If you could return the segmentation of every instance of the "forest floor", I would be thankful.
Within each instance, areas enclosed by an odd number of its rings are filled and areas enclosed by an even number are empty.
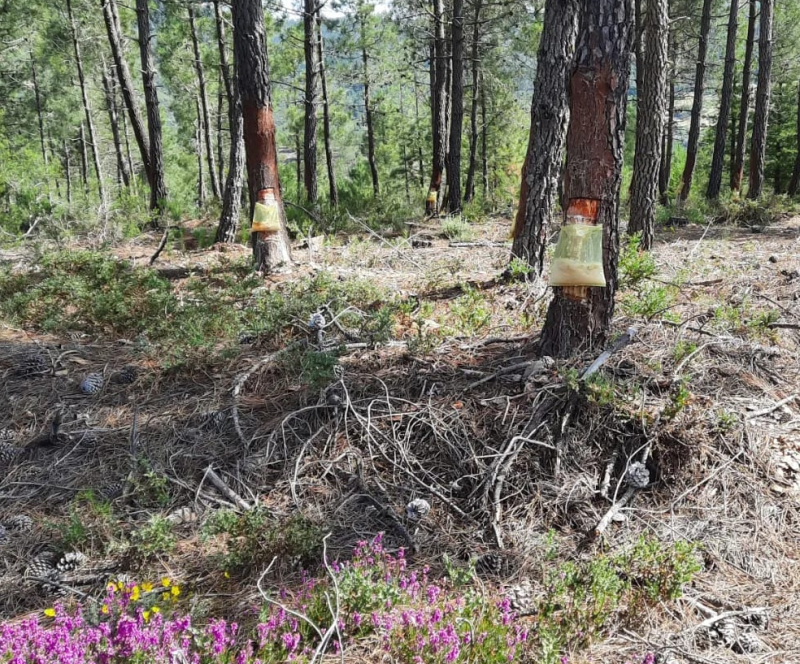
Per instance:
[[[357,542],[383,532],[387,549],[407,548],[411,565],[429,565],[434,575],[473,563],[488,593],[509,594],[534,629],[542,629],[552,572],[636,548],[637,542],[694,543],[700,567],[678,597],[659,588],[646,603],[615,595],[608,611],[587,604],[547,609],[564,628],[558,648],[574,662],[621,663],[651,651],[672,662],[798,662],[800,650],[800,218],[783,219],[758,232],[714,224],[659,231],[652,264],[636,251],[624,252],[613,338],[636,327],[634,341],[614,354],[590,381],[579,377],[599,353],[552,361],[537,358],[535,341],[546,311],[548,291],[507,268],[509,220],[499,218],[466,227],[414,223],[403,237],[364,232],[294,242],[295,269],[257,280],[248,274],[245,247],[184,250],[172,245],[154,265],[157,281],[131,276],[128,290],[113,290],[122,280],[108,265],[146,265],[160,238],[154,233],[103,250],[101,259],[62,258],[38,266],[56,247],[38,241],[0,251],[0,434],[19,454],[0,471],[0,524],[27,514],[34,528],[0,542],[0,618],[13,621],[52,605],[53,595],[29,579],[31,560],[45,552],[81,551],[87,568],[62,583],[89,592],[98,578],[178,579],[191,611],[246,620],[261,598],[256,583],[275,557],[266,585],[291,588],[303,566],[320,570],[320,538],[325,532],[328,558],[346,558]],[[621,574],[633,585],[664,573],[671,561],[654,554]],[[366,639],[347,650],[349,661],[382,661],[381,644]],[[638,491],[625,485],[626,471],[640,458],[647,464],[649,483]],[[421,497],[433,508],[420,519],[407,513],[407,504]],[[96,393],[84,394],[80,385],[90,373],[104,377]],[[325,317],[325,335],[308,328],[310,313]],[[628,497],[610,524],[599,525],[624,495]],[[94,272],[112,272],[104,282]]]

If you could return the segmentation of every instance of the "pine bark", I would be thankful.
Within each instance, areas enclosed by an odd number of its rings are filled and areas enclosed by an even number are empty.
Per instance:
[[[198,173],[197,194],[197,201],[198,207],[202,208],[205,204],[206,200],[206,193],[203,164],[203,120],[200,99],[195,99],[196,111],[195,143]]]
[[[798,85],[797,108],[796,131],[796,146],[797,150],[791,179],[787,191],[790,196],[796,196],[800,187],[800,82]]]
[[[129,188],[130,184],[131,176],[125,157],[119,125],[119,118],[117,106],[116,93],[113,83],[113,78],[109,77],[108,72],[104,63],[102,75],[102,82],[106,107],[109,119],[115,151],[117,166],[119,184]]]
[[[229,67],[225,34],[225,27],[220,10],[219,0],[214,0],[215,17],[220,66],[220,73],[228,103],[228,119],[230,139],[228,167],[228,173],[224,189],[220,219],[215,238],[215,242],[234,243],[237,237],[242,199],[242,193],[245,165],[242,110],[239,95],[237,82]]]
[[[376,160],[374,121],[374,115],[370,91],[370,84],[369,61],[366,40],[366,31],[365,20],[362,16],[360,21],[361,37],[361,43],[363,74],[363,93],[365,112],[365,118],[367,133],[367,141],[368,161],[372,180],[373,194],[376,198],[379,193],[379,178]]]
[[[304,0],[304,13],[303,17],[304,31],[305,83],[304,108],[304,182],[307,202],[312,205],[316,205],[318,196],[317,173],[317,113],[319,89],[319,50],[317,33],[318,11],[316,0]]]
[[[486,102],[486,86],[484,77],[481,71],[480,82],[480,101],[481,123],[481,155],[482,177],[482,193],[484,201],[488,200],[489,192],[488,137],[487,105]]]
[[[36,67],[33,51],[29,50],[32,78],[37,115],[41,152],[46,170],[48,166],[48,157],[45,140],[45,133],[43,111]]]
[[[716,129],[713,155],[706,196],[709,200],[715,200],[719,198],[724,167],[724,159],[727,147],[727,134],[729,117],[732,104],[735,60],[736,60],[736,40],[738,24],[738,10],[739,0],[731,0],[727,30],[727,38],[722,87],[720,95],[720,107]]]
[[[79,139],[81,163],[81,179],[86,193],[88,194],[89,190],[88,184],[89,176],[88,157],[86,135],[84,122],[81,122],[79,132]]]
[[[674,30],[670,30],[669,43],[669,60],[668,107],[666,116],[659,174],[659,198],[662,205],[667,205],[671,177],[674,136],[675,90],[675,59],[676,55]]]
[[[743,65],[742,84],[737,133],[735,155],[731,168],[731,191],[740,191],[743,177],[750,100],[752,63],[755,39],[755,28],[757,15],[756,0],[749,0],[749,11],[748,28],[745,47],[745,56]]]
[[[584,0],[576,54],[576,66],[570,80],[570,124],[567,135],[567,166],[565,176],[565,196],[569,206],[590,203],[596,210],[596,223],[603,226],[603,256],[606,288],[556,289],[550,305],[542,334],[541,351],[545,355],[563,357],[604,342],[612,320],[617,282],[619,193],[620,189],[625,131],[627,84],[629,77],[633,14],[629,0]]]
[[[116,77],[120,85],[121,92],[146,175],[151,188],[153,187],[151,158],[149,142],[134,91],[132,80],[125,56],[122,41],[122,33],[116,7],[115,0],[100,0],[107,34],[116,70]]]
[[[334,207],[338,207],[338,188],[336,179],[332,146],[332,134],[330,118],[330,108],[326,74],[322,28],[322,21],[318,20],[317,24],[318,34],[318,56],[323,108],[323,133],[329,189],[329,198],[330,204]]]
[[[698,52],[696,67],[690,125],[687,147],[686,160],[682,177],[682,184],[679,194],[679,202],[684,202],[688,198],[691,188],[698,151],[703,100],[706,60],[711,19],[712,0],[704,0],[701,19]]]
[[[469,203],[475,196],[475,177],[477,157],[478,136],[479,80],[480,36],[480,14],[482,7],[482,0],[475,0],[474,8],[471,59],[471,74],[472,82],[470,116],[470,136],[468,170],[465,188],[464,201]]]
[[[66,139],[63,145],[63,161],[66,183],[66,187],[67,203],[70,207],[72,203],[72,189],[71,166],[71,155],[68,142]]]
[[[278,168],[275,122],[270,101],[270,83],[263,11],[259,0],[233,0],[234,52],[242,110],[251,216],[259,190],[273,189],[280,208],[281,232],[274,234],[253,233],[254,264],[257,271],[266,271],[291,262],[291,253],[285,219]]]
[[[202,116],[202,129],[212,194],[215,199],[220,199],[220,185],[218,176],[211,132],[211,120],[209,110],[206,81],[196,29],[193,5],[190,1],[187,6],[194,59],[194,66],[198,82]]]
[[[455,215],[461,211],[461,160],[462,132],[464,108],[463,99],[463,74],[464,30],[464,0],[454,0],[452,18],[452,51],[451,60],[452,64],[451,85],[451,125],[449,137],[448,182],[449,206],[449,212]]]
[[[138,34],[147,120],[150,151],[151,171],[152,176],[150,198],[150,209],[163,213],[168,195],[165,178],[165,170],[162,137],[162,129],[157,88],[155,80],[155,67],[150,46],[151,36],[148,0],[136,0]]]
[[[640,248],[650,250],[653,244],[658,188],[659,173],[666,106],[666,81],[669,22],[667,0],[647,0],[645,37],[646,49],[642,65],[642,89],[637,97],[639,101],[636,124],[636,147],[631,188],[631,202],[628,234],[641,233]]]
[[[771,85],[773,10],[773,0],[761,0],[760,5],[759,34],[759,64],[751,144],[748,198],[754,200],[761,196],[763,188],[766,151],[766,143]]]
[[[82,102],[91,150],[94,168],[97,179],[97,185],[101,206],[105,206],[106,198],[100,161],[98,144],[89,101],[80,48],[77,29],[73,13],[71,0],[66,0],[69,21],[78,76]]]
[[[425,210],[427,215],[436,215],[439,211],[439,196],[444,172],[447,147],[447,68],[444,5],[444,0],[432,0],[434,28],[434,34],[432,44],[431,69],[432,85],[432,154],[431,175],[429,192],[426,198]],[[431,194],[435,195],[435,200],[431,201]]]
[[[519,203],[512,232],[513,237],[512,256],[526,260],[538,278],[543,274],[548,229],[556,208],[556,200],[569,121],[569,108],[568,89],[577,36],[580,0],[547,0],[545,7],[544,25],[538,49],[536,78],[531,109],[531,125],[526,157],[523,166]]]

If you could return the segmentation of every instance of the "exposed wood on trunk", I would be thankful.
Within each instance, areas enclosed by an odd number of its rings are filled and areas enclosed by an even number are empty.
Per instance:
[[[116,93],[113,83],[113,78],[109,77],[105,63],[103,63],[102,80],[105,101],[114,144],[117,165],[118,179],[119,183],[126,187],[130,186],[131,175],[128,166],[123,149],[122,141],[120,132],[119,121],[116,99]]]
[[[317,177],[317,112],[319,88],[319,48],[317,35],[318,31],[318,9],[316,0],[304,0],[303,22],[304,26],[305,86],[304,105],[304,141],[303,145],[304,155],[304,182],[307,202],[312,205],[316,205],[318,196]]]
[[[323,37],[322,32],[322,21],[318,19],[317,26],[317,33],[318,58],[322,93],[323,113],[323,133],[329,189],[329,194],[330,204],[334,207],[338,206],[338,190],[335,172],[332,143],[330,116],[330,108],[326,74]]]
[[[459,213],[461,209],[461,152],[463,117],[463,62],[464,40],[464,0],[453,0],[452,27],[452,52],[451,95],[451,122],[449,140],[448,181],[449,213],[454,214]]]
[[[659,197],[662,205],[667,205],[671,175],[674,137],[675,91],[675,75],[676,67],[675,63],[676,53],[674,30],[670,29],[669,42],[669,71],[668,94],[668,106],[663,137],[663,141],[659,174]]]
[[[432,111],[432,160],[430,186],[426,199],[425,210],[427,215],[436,215],[439,211],[439,197],[445,166],[447,139],[447,68],[444,7],[444,0],[432,0],[434,29],[434,36],[432,42],[431,55],[432,97],[431,103]]]
[[[757,15],[756,0],[749,0],[749,10],[748,29],[746,39],[742,78],[742,85],[739,112],[735,156],[731,166],[731,190],[738,192],[741,188],[743,175],[750,101],[752,60],[753,56],[755,36],[755,28]]]
[[[208,163],[209,177],[213,198],[220,198],[220,185],[215,160],[211,130],[211,121],[208,106],[208,101],[204,68],[202,62],[195,22],[193,5],[190,1],[187,6],[194,59],[194,67],[198,82],[201,108],[202,112],[201,125],[205,147],[206,156]]]
[[[763,188],[766,151],[766,143],[771,85],[773,14],[773,0],[761,0],[760,5],[759,32],[759,57],[758,74],[751,144],[748,198],[755,200],[761,196]]]
[[[531,124],[526,157],[523,165],[519,203],[512,231],[513,241],[512,255],[527,261],[538,278],[542,275],[549,227],[556,208],[556,197],[561,171],[569,117],[568,83],[574,55],[580,6],[579,0],[548,0],[545,5],[544,24],[538,50],[536,79],[531,108]]]
[[[98,191],[101,206],[105,207],[106,199],[99,154],[99,149],[90,106],[87,87],[84,72],[77,29],[73,13],[71,0],[66,0],[69,21],[78,76],[82,102],[88,135],[97,182]]]
[[[263,10],[259,0],[235,0],[233,7],[235,65],[237,73],[242,109],[251,216],[259,190],[272,189],[278,204],[281,230],[276,234],[253,233],[254,264],[257,271],[267,271],[291,262],[290,248],[286,226],[278,168],[275,124],[270,101],[270,83]]]
[[[659,172],[666,105],[666,80],[669,22],[667,0],[647,0],[645,33],[646,49],[642,63],[641,88],[637,94],[638,106],[636,125],[636,146],[631,187],[630,216],[628,234],[641,233],[641,248],[647,250],[652,249],[655,223]]]
[[[148,181],[152,189],[152,171],[149,142],[134,91],[133,83],[124,53],[121,28],[116,6],[115,0],[101,0],[105,26],[115,66],[117,80],[120,85],[121,92],[143,165]]]
[[[162,129],[157,88],[155,80],[155,66],[150,46],[151,36],[148,0],[136,0],[136,8],[140,54],[150,149],[151,175],[150,209],[163,212],[166,204],[167,194],[162,137]]]
[[[796,148],[797,150],[791,180],[787,190],[787,193],[791,196],[796,196],[800,187],[800,83],[798,83],[798,91],[796,113],[797,113],[796,126]]]
[[[482,0],[475,0],[474,7],[471,59],[471,73],[472,83],[471,94],[469,160],[464,198],[465,202],[471,201],[475,194],[475,178],[477,158],[478,136],[479,81],[480,35],[480,14],[482,7]]]
[[[738,10],[739,0],[730,0],[730,8],[728,21],[725,60],[718,118],[716,128],[714,148],[711,167],[706,195],[707,199],[716,200],[719,196],[721,187],[724,165],[724,160],[727,144],[727,137],[728,121],[732,104],[735,60],[736,60],[736,39],[738,24]]]
[[[682,183],[679,195],[679,202],[683,202],[688,198],[691,188],[698,150],[703,101],[707,50],[711,19],[712,0],[704,0],[701,19],[698,52],[696,66],[690,126],[686,154],[686,160],[682,177]]]
[[[375,147],[374,112],[370,92],[370,84],[369,61],[366,39],[366,31],[365,18],[362,14],[360,18],[360,30],[363,73],[363,93],[365,112],[365,118],[367,133],[367,153],[372,181],[373,191],[373,195],[377,197],[379,193],[379,179],[376,160]]]
[[[621,180],[633,18],[629,0],[593,0],[584,3],[578,36],[575,68],[570,81],[570,124],[567,136],[567,167],[565,177],[565,194],[570,206],[593,208],[594,222],[603,226],[603,257],[606,287],[572,289],[556,288],[542,333],[541,352],[546,355],[562,357],[604,342],[612,318],[617,281],[619,192]]]

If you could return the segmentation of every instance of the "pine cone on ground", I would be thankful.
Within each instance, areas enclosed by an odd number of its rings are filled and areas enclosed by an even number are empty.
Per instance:
[[[16,375],[23,377],[30,377],[46,373],[50,368],[49,358],[40,352],[35,352],[27,355],[19,364],[16,371]]]
[[[17,514],[12,516],[3,523],[7,531],[14,533],[26,533],[33,530],[34,523],[32,518],[24,514]]]
[[[509,573],[511,566],[509,558],[496,552],[488,552],[478,557],[475,563],[475,570],[481,576],[505,576]]]
[[[7,466],[14,462],[22,450],[14,445],[4,442],[0,442],[0,468]]]
[[[80,391],[86,395],[93,395],[99,393],[105,383],[102,375],[98,373],[90,373],[80,382]]]
[[[0,442],[10,443],[15,440],[16,435],[14,431],[10,429],[5,428],[0,430]]]
[[[766,611],[757,611],[750,614],[747,619],[748,623],[758,630],[764,630],[768,627],[769,621],[769,617]]]
[[[61,575],[54,565],[55,555],[51,552],[45,552],[40,554],[31,560],[28,565],[25,572],[25,577],[39,579],[37,582],[44,591],[58,593],[62,590],[57,586],[48,584],[47,579],[59,583],[62,581]]]
[[[506,595],[510,601],[512,607],[515,611],[524,613],[533,610],[534,602],[533,588],[529,579],[525,579],[520,582],[509,587],[506,592]]]
[[[741,634],[740,634],[736,643],[737,650],[744,654],[753,654],[761,652],[763,648],[763,645],[759,638],[752,632],[746,632]]]
[[[712,630],[712,636],[715,631],[719,639],[725,646],[730,647],[736,642],[739,635],[739,628],[736,622],[731,619],[726,618],[716,622]]]
[[[125,485],[125,481],[118,481],[105,486],[98,491],[99,496],[105,500],[112,501],[122,496],[124,491]]]
[[[432,507],[429,502],[421,498],[417,498],[408,503],[406,507],[406,513],[409,519],[414,521],[418,521],[426,516]]]
[[[2,525],[0,525],[0,546],[7,544],[10,539],[6,528]]]
[[[627,485],[639,489],[645,489],[650,483],[650,473],[645,464],[635,461],[630,464],[625,474],[624,480]]]
[[[80,552],[72,551],[64,554],[57,560],[55,567],[61,574],[72,573],[82,568],[86,563],[86,556]]]
[[[119,371],[112,375],[112,382],[125,385],[135,382],[138,374],[138,368],[132,365],[126,365]]]

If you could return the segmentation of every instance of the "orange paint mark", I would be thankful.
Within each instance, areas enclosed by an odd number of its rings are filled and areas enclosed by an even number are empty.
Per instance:
[[[566,214],[567,218],[578,216],[583,218],[582,223],[596,223],[599,213],[599,209],[600,201],[596,199],[572,199],[569,203]]]

